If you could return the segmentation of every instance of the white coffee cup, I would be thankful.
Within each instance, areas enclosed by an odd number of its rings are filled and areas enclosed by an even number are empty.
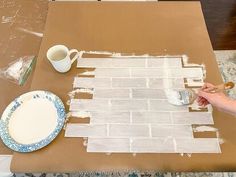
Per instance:
[[[71,66],[75,60],[79,57],[80,53],[79,54],[78,50],[74,49],[69,50],[66,46],[62,45],[56,45],[48,49],[47,53],[47,57],[48,59],[51,63],[55,69],[56,70],[59,72],[64,73],[70,70]],[[71,60],[71,54],[74,53],[75,53],[75,55]]]

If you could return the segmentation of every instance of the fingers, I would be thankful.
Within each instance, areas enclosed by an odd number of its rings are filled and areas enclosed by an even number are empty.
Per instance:
[[[204,107],[209,104],[211,99],[212,99],[213,94],[211,93],[210,93],[200,90],[198,93],[198,97],[199,97],[197,101],[199,106],[203,106]]]
[[[203,83],[205,84],[201,87],[204,88],[214,87],[216,86],[210,83]]]
[[[204,98],[203,97],[199,97],[199,99],[197,101],[199,106],[202,106],[203,104],[203,100]]]
[[[210,104],[207,100],[203,103],[203,107],[208,106],[206,105]]]
[[[200,90],[199,89],[198,96],[201,97],[202,97],[208,100],[212,95],[213,94]]]
[[[204,92],[209,92],[215,90],[217,87],[214,85],[210,83],[206,83],[202,86],[201,90],[206,91]]]
[[[198,97],[197,100],[199,106],[203,106],[204,107],[209,104],[208,100],[203,97]]]

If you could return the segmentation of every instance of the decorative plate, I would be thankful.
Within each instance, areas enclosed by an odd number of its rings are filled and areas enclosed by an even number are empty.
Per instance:
[[[15,151],[22,152],[31,152],[39,149],[49,144],[59,133],[63,127],[66,115],[64,106],[62,101],[57,96],[50,92],[46,91],[33,91],[24,94],[18,97],[13,101],[9,104],[3,113],[0,122],[0,134],[1,138],[6,146]]]

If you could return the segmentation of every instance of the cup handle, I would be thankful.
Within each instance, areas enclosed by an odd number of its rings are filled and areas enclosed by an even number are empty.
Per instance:
[[[71,60],[71,64],[73,64],[77,59],[80,55],[80,51],[79,53],[77,49],[72,49],[69,51],[69,55],[70,57],[72,53],[76,53],[76,54]]]

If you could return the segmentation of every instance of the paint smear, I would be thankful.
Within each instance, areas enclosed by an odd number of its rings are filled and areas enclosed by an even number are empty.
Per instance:
[[[68,97],[69,95],[70,99],[73,99],[75,96],[75,94],[80,93],[84,93],[93,94],[94,93],[93,89],[85,88],[79,88],[77,89],[76,89],[68,93]]]
[[[87,75],[85,76],[91,75],[95,75],[95,71],[85,71],[85,72],[78,74],[81,75]]]
[[[74,112],[71,112],[71,116],[74,117],[84,118],[91,117],[91,113],[86,111],[78,111]]]
[[[12,16],[6,17],[8,16],[2,16],[2,21],[0,22],[4,24],[9,23],[13,23],[14,21],[15,16],[14,18],[14,16],[10,17]]]
[[[207,132],[211,131],[216,132],[218,131],[218,129],[210,126],[200,126],[193,128],[193,131],[196,132]]]
[[[123,58],[121,57],[128,58],[126,57],[131,58],[148,57],[174,57],[171,55],[153,55],[147,54],[137,55],[134,53],[122,53],[118,52],[102,51],[80,51],[81,53],[81,57],[83,54],[87,54],[102,55],[108,55],[112,57],[116,57]],[[175,57],[181,57],[185,59],[183,60],[187,62],[183,62],[187,64],[188,60],[188,59],[187,55],[175,55]],[[192,64],[192,66],[200,66],[197,64]]]
[[[199,127],[194,127],[193,130],[195,132],[211,132],[209,131],[214,132],[216,132],[216,136],[219,142],[219,144],[221,144],[225,143],[224,139],[220,138],[220,134],[217,128],[215,128],[211,126],[197,126]]]
[[[43,33],[35,32],[27,29],[21,28],[17,28],[17,29],[26,33],[34,35],[38,37],[43,37]]]
[[[101,55],[105,55],[120,57],[121,55],[121,53],[114,52],[104,51],[79,51],[81,52],[81,56],[84,54],[92,54]]]
[[[86,147],[88,143],[88,141],[86,140],[83,141],[83,146],[85,146]]]

